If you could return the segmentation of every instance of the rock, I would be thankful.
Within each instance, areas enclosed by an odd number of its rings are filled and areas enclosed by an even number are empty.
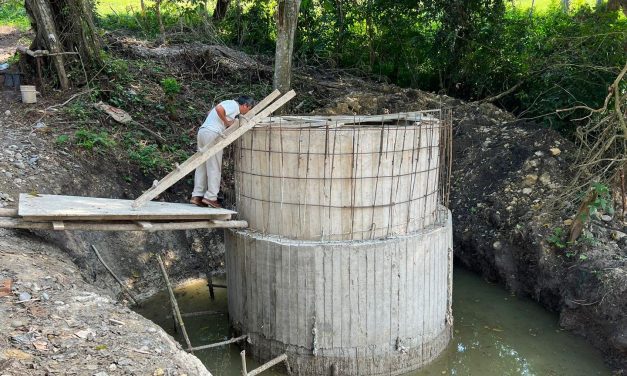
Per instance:
[[[23,155],[19,152],[18,151],[15,155],[15,158],[18,159],[22,159],[23,157]]]
[[[89,330],[81,330],[73,334],[76,336],[82,339],[87,339],[94,336],[94,334],[92,331],[88,329]]]
[[[117,365],[122,366],[127,366],[132,364],[133,363],[130,359],[126,358],[121,358],[121,359],[117,361]]]
[[[117,370],[117,365],[113,363],[111,364],[110,364],[108,368],[110,372],[111,370],[112,372]]]
[[[611,222],[613,218],[611,217],[613,216],[607,215],[602,215],[601,217],[601,221],[602,220],[606,222]]]
[[[35,156],[31,157],[28,161],[28,163],[32,165],[36,163],[38,161],[39,157],[38,156]]]
[[[154,327],[150,327],[146,330],[151,333],[156,333],[157,331]]]
[[[13,178],[13,174],[9,172],[5,172],[5,175],[8,179],[12,179]]]
[[[17,179],[14,179],[13,183],[17,185],[21,184],[24,181],[20,178],[15,178]]]
[[[5,116],[10,116],[11,115],[11,111],[9,110],[7,110],[4,112]]]
[[[522,191],[523,194],[527,195],[531,194],[532,190],[531,188],[524,188]]]
[[[163,376],[165,374],[163,369],[162,368],[158,368],[154,371],[153,376]]]
[[[23,326],[26,324],[22,321],[18,320],[14,320],[9,324],[14,328],[18,328]]]
[[[29,293],[25,292],[23,292],[19,294],[19,300],[22,301],[30,300],[32,297]]]
[[[540,151],[538,151],[534,153],[536,156],[540,157],[544,156],[544,152]]]
[[[25,167],[26,167],[22,161],[18,161],[13,164],[19,169],[25,169]]]
[[[537,181],[538,180],[538,176],[534,174],[527,174],[523,179],[523,186],[529,187],[534,185]]]
[[[566,226],[571,226],[573,222],[573,220],[571,219],[567,219],[563,221],[563,224]]]
[[[41,299],[46,301],[50,299],[49,294],[48,295],[45,291],[41,296]]]
[[[561,150],[558,148],[557,147],[549,149],[550,152],[552,156],[557,156],[561,154]]]
[[[108,373],[107,373],[103,371],[99,372],[93,375],[96,376],[108,376]]]
[[[36,123],[34,127],[36,129],[46,128],[47,126],[42,122],[40,121]]]
[[[493,248],[496,250],[501,250],[503,247],[503,245],[501,241],[497,241],[493,243]]]
[[[540,177],[539,179],[542,184],[547,186],[551,184],[551,178],[549,174],[547,173],[543,173]]]
[[[617,241],[619,241],[627,236],[625,233],[620,231],[614,230],[611,234],[611,238]]]

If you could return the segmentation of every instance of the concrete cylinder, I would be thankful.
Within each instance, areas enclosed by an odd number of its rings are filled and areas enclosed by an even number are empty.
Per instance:
[[[441,127],[438,119],[428,118],[405,125],[368,126],[327,128],[323,127],[311,127],[295,128],[276,126],[259,127],[241,137],[237,142],[235,179],[237,188],[237,212],[248,221],[250,229],[291,239],[310,240],[365,240],[412,233],[435,222],[438,201],[440,154],[439,143]]]
[[[225,232],[229,314],[232,325],[239,332],[251,336],[246,350],[262,362],[286,352],[292,372],[301,375],[397,375],[419,368],[439,355],[451,338],[452,230],[450,211],[441,205],[444,186],[440,177],[449,169],[442,163],[449,160],[447,150],[439,145],[451,130],[433,117],[422,116],[411,119],[403,118],[393,124],[351,124],[293,126],[271,123],[254,128],[238,141],[234,150],[237,209],[239,217],[249,222],[249,230]]]
[[[451,223],[450,215],[445,223],[432,225],[415,233],[384,240],[339,242],[296,241],[274,236],[266,236],[250,231],[225,231],[229,315],[232,324],[238,332],[249,334],[251,341],[248,351],[262,362],[287,352],[292,373],[299,375],[331,375],[334,368],[337,375],[397,375],[416,369],[436,358],[447,345],[451,335],[451,299],[452,253]]]

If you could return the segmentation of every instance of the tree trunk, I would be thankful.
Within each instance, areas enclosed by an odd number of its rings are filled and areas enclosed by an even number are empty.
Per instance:
[[[626,17],[627,15],[627,0],[608,0],[608,10],[613,11],[619,10],[621,8]]]
[[[368,0],[367,5],[366,27],[367,31],[368,38],[369,60],[369,66],[371,72],[375,62],[374,39],[374,29],[372,13],[372,0]]]
[[[155,3],[155,9],[159,27],[160,34],[159,43],[164,43],[165,41],[165,30],[161,13],[161,6],[162,0],[157,0]]]
[[[230,0],[217,0],[215,8],[212,16],[214,21],[218,22],[223,20],[226,14],[228,7],[230,3]]]
[[[563,12],[568,13],[570,8],[570,0],[561,0],[562,8]]]
[[[99,68],[102,64],[100,53],[100,42],[97,36],[96,30],[88,0],[25,0],[25,7],[30,18],[35,32],[35,37],[31,46],[32,50],[44,49],[50,52],[54,68],[61,89],[66,91],[70,84],[65,68],[65,64],[79,61],[87,68]],[[31,63],[28,58],[24,57],[26,63]],[[76,53],[81,57],[76,60]]]
[[[53,63],[55,68],[61,89],[66,91],[69,87],[69,81],[65,69],[63,55],[59,54],[64,52],[62,46],[59,41],[59,37],[57,33],[53,15],[47,0],[27,0],[26,5],[29,9],[29,13],[33,18],[36,30],[36,36],[31,49],[46,49],[51,53],[56,55],[52,56]]]
[[[300,5],[301,0],[278,0],[277,15],[277,34],[275,60],[274,83],[274,88],[284,93],[290,89],[291,85],[291,71],[294,41]]]

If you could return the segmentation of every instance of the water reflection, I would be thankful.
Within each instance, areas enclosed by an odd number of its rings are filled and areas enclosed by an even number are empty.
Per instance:
[[[475,275],[457,267],[454,272],[454,284],[453,311],[455,320],[454,337],[445,352],[432,364],[419,371],[411,373],[406,376],[450,375],[511,376],[568,376],[611,375],[610,371],[603,363],[599,353],[581,339],[560,329],[557,325],[557,316],[548,312],[533,302],[512,296],[500,287],[488,284]],[[215,311],[212,315],[184,318],[194,347],[227,339],[229,334],[226,294],[224,290],[216,289],[216,301],[209,301],[206,284],[201,281],[177,290],[177,297],[182,312]],[[204,350],[196,354],[215,376],[240,376],[239,348],[234,345],[228,347]],[[172,318],[166,319],[165,315],[170,313],[168,298],[165,293],[152,298],[140,312],[173,334]],[[250,358],[247,362],[249,370],[259,365]],[[278,375],[278,373],[268,372],[263,375]]]

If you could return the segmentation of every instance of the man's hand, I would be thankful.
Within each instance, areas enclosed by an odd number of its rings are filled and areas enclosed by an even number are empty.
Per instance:
[[[235,123],[235,119],[231,120],[229,120],[227,119],[224,123],[227,128],[229,127]]]

